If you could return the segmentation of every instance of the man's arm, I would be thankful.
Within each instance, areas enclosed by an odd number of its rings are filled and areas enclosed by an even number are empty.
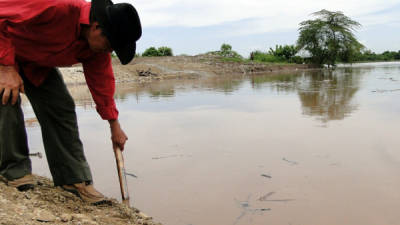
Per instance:
[[[118,120],[118,111],[116,107],[114,99],[115,85],[115,81],[111,63],[111,58],[109,53],[101,53],[97,54],[89,60],[83,62],[84,73],[89,89],[96,104],[96,109],[102,118],[109,121],[111,133],[111,137],[114,149],[118,147],[123,150],[127,139],[128,139],[121,127]]]

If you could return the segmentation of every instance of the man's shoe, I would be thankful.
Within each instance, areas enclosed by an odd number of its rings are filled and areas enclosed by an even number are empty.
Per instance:
[[[94,205],[108,204],[111,202],[107,200],[106,200],[103,194],[102,194],[95,189],[92,184],[87,185],[84,181],[83,183],[79,183],[71,185],[63,185],[62,187],[63,189],[72,193],[79,197],[84,201]]]
[[[28,174],[20,178],[12,180],[8,180],[4,177],[2,177],[2,180],[9,186],[17,188],[20,191],[27,191],[33,189],[34,189],[35,180],[32,174]]]

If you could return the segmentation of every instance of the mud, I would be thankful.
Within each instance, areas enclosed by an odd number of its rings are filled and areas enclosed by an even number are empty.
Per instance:
[[[34,225],[41,224],[90,225],[94,224],[107,225],[113,224],[114,225],[131,224],[138,225],[142,224],[153,225],[162,225],[153,221],[145,216],[137,209],[128,207],[118,202],[114,199],[110,199],[111,204],[100,206],[94,206],[83,202],[76,196],[57,187],[54,187],[51,181],[46,178],[35,176],[38,182],[34,189],[26,192],[20,192],[16,189],[8,186],[0,181],[0,225]]]

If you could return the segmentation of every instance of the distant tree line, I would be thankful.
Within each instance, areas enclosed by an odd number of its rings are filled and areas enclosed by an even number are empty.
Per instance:
[[[232,49],[231,45],[224,43],[221,46],[219,51],[213,51],[206,53],[211,55],[220,56],[231,61],[246,61],[246,60],[258,62],[273,63],[295,63],[299,64],[306,63],[315,63],[311,57],[300,53],[299,46],[293,45],[276,45],[274,49],[272,48],[264,52],[259,50],[254,51],[250,53],[249,58],[245,58]],[[344,63],[349,62],[361,62],[384,61],[391,61],[400,60],[400,51],[386,51],[380,54],[367,50],[363,49],[357,52],[356,52],[351,55],[351,60],[339,56],[335,61]],[[137,54],[136,57],[172,56],[173,56],[173,50],[169,47],[159,47],[158,49],[154,47],[147,48],[142,55]]]
[[[206,53],[213,55],[222,57],[223,60],[238,61],[244,61],[249,60],[258,62],[277,63],[309,63],[324,66],[322,65],[334,66],[339,62],[344,63],[378,61],[383,61],[400,60],[400,51],[386,51],[381,54],[377,54],[365,48],[356,38],[353,32],[360,28],[361,24],[348,17],[339,11],[330,11],[323,9],[311,15],[317,18],[300,22],[299,35],[296,45],[276,45],[275,49],[270,48],[266,51],[262,51],[258,50],[251,52],[248,59],[244,58],[239,54],[233,50],[231,45],[225,43],[221,45],[220,50]],[[157,50],[154,46],[146,49],[142,56],[173,56],[172,49],[168,47],[159,47]]]
[[[400,51],[386,51],[380,54],[375,53],[370,50],[366,50],[358,53],[354,56],[354,61],[357,62],[379,61],[391,61],[400,60]]]

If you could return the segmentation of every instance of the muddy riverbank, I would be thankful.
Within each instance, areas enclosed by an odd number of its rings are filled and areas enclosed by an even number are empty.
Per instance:
[[[143,83],[157,80],[176,79],[191,79],[203,77],[219,76],[240,74],[241,75],[272,73],[288,71],[294,71],[315,68],[311,65],[299,64],[279,64],[275,63],[271,64],[250,62],[228,62],[219,57],[206,55],[200,55],[196,56],[186,56],[164,57],[143,57],[135,58],[130,64],[122,66],[117,59],[113,58],[113,66],[115,77],[117,82],[128,82]],[[83,84],[85,81],[83,74],[83,69],[79,64],[72,67],[61,68],[66,84]]]
[[[39,224],[111,224],[115,225],[126,224],[140,224],[157,225],[151,218],[145,218],[138,209],[127,207],[112,199],[112,205],[102,206],[93,206],[86,204],[72,194],[55,187],[49,179],[37,176],[38,184],[34,190],[22,193],[0,182],[0,225]],[[115,74],[116,82],[135,84],[148,83],[152,81],[171,80],[175,79],[188,80],[200,78],[214,78],[226,75],[249,75],[253,74],[300,70],[309,68],[309,65],[270,64],[225,62],[216,56],[201,56],[155,57],[138,58],[128,65],[122,66],[117,59],[113,59],[113,66]],[[65,81],[70,87],[75,99],[90,99],[88,89],[78,84],[85,84],[82,66],[78,64],[71,67],[60,68]],[[37,123],[36,118],[28,118],[26,122],[27,127]],[[76,89],[82,94],[76,94]]]
[[[84,203],[76,196],[59,188],[54,187],[51,181],[46,178],[36,176],[38,183],[34,190],[23,192],[19,192],[14,188],[6,186],[3,182],[0,182],[0,225],[22,225],[53,224],[88,225],[97,224],[112,225],[132,224],[137,225],[141,224],[154,225],[162,225],[159,223],[155,223],[148,217],[143,214],[137,209],[128,207],[119,203],[115,199],[110,199],[112,204],[101,206],[94,206]]]
[[[289,70],[281,72],[250,75],[239,74],[230,76],[218,74],[208,76],[194,75],[195,79],[165,79],[160,82],[150,77],[155,82],[117,82],[115,97],[122,125],[129,138],[124,152],[126,171],[136,176],[127,176],[131,199],[134,206],[166,225],[187,225],[234,224],[239,225],[272,224],[276,225],[329,224],[398,225],[398,214],[395,209],[400,208],[398,169],[400,158],[398,148],[399,116],[400,63],[375,63],[340,67],[334,70]],[[118,179],[115,172],[115,161],[110,141],[108,124],[100,120],[86,85],[71,85],[67,85],[76,103],[81,136],[88,161],[91,166],[96,187],[107,196],[119,199]],[[40,152],[45,156],[39,125],[36,121],[33,110],[27,101],[21,101],[25,116],[31,153]],[[50,178],[46,160],[32,157],[33,172]],[[77,211],[67,212],[91,217],[93,212],[84,207]],[[7,222],[19,219],[11,209],[7,209]],[[156,59],[167,65],[166,58]],[[8,201],[12,201],[11,194],[6,194]],[[208,66],[202,62],[199,66]]]

